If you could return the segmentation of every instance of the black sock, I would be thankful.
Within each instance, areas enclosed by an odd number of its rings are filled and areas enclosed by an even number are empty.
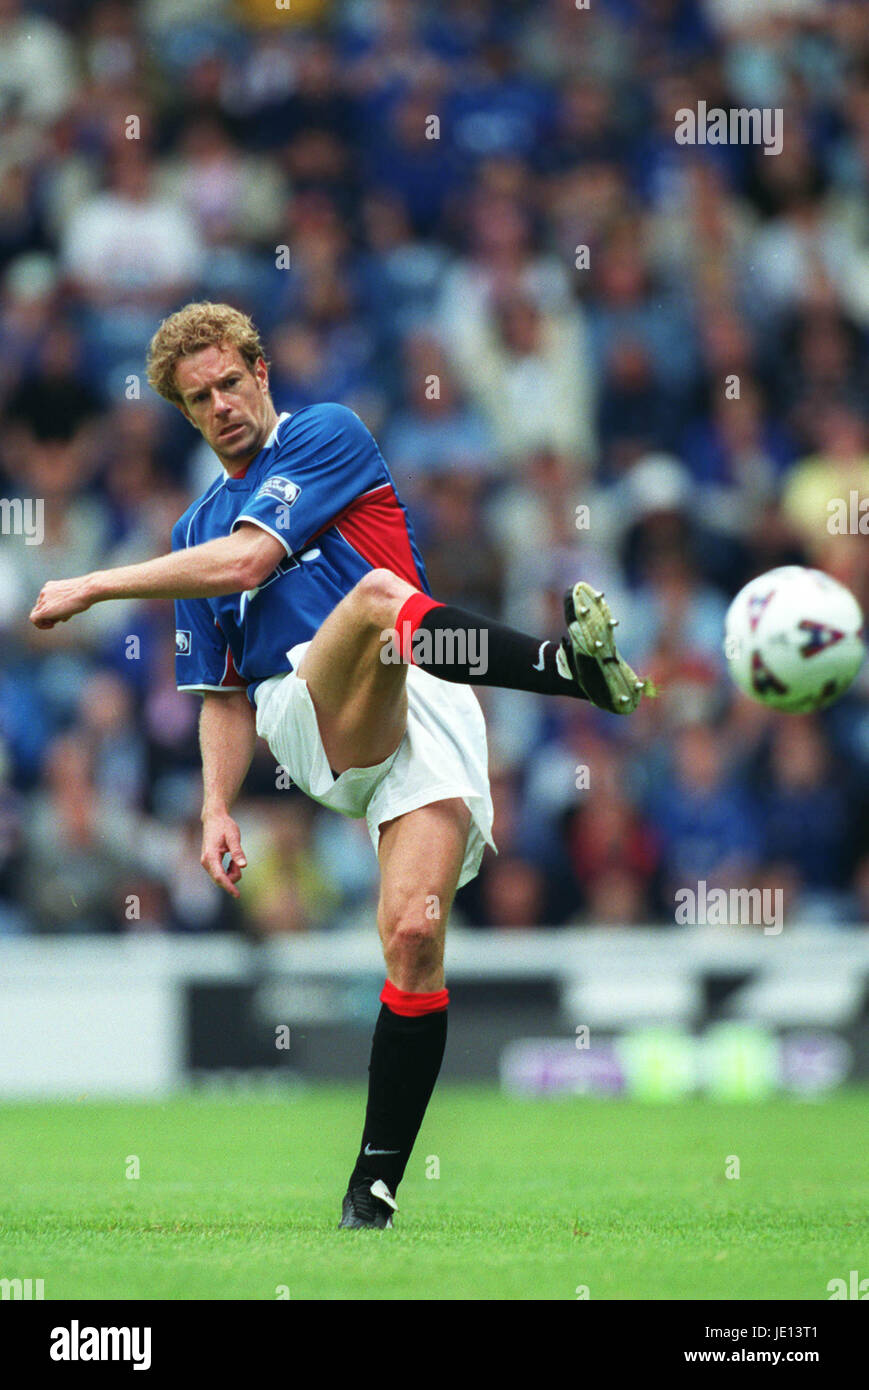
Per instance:
[[[360,1181],[382,1179],[394,1196],[404,1173],[439,1072],[445,1048],[447,1028],[447,1009],[443,1008],[414,1017],[395,1014],[386,1004],[382,1004],[373,1037],[369,1074],[369,1091],[361,1148],[350,1181],[351,1187]]]
[[[414,664],[440,678],[450,682],[587,698],[570,675],[565,676],[556,663],[560,642],[534,637],[454,606],[439,604],[429,609],[413,626],[410,647]],[[406,646],[400,614],[397,631],[402,644]]]

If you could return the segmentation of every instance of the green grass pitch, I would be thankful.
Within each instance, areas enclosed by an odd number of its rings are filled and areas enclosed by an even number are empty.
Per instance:
[[[262,1093],[189,1094],[154,1103],[25,1103],[0,1105],[0,1278],[42,1278],[48,1299],[276,1299],[402,1299],[574,1299],[584,1286],[591,1300],[770,1299],[825,1300],[830,1279],[869,1274],[866,1143],[868,1095],[855,1089],[816,1104],[784,1098],[741,1105],[694,1100],[668,1105],[577,1098],[535,1102],[504,1097],[492,1089],[442,1086],[437,1090],[399,1195],[400,1212],[392,1232],[338,1232],[339,1205],[360,1132],[363,1091],[337,1087]]]

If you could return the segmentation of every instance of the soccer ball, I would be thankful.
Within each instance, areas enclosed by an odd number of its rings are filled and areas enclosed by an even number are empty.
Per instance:
[[[855,679],[865,653],[862,612],[856,598],[841,583],[819,570],[797,566],[783,566],[767,572],[749,582],[735,597],[726,614],[724,650],[734,682],[748,696],[776,710],[801,713],[822,709],[841,697]]]

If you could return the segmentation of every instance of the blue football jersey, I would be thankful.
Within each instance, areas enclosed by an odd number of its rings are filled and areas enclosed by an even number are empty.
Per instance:
[[[317,404],[281,417],[267,442],[241,477],[220,476],[187,510],[172,529],[172,550],[187,548],[230,534],[243,521],[258,525],[281,541],[287,556],[258,588],[226,596],[176,600],[176,679],[180,691],[247,690],[251,703],[262,680],[292,669],[287,654],[297,643],[310,639],[343,596],[372,568],[388,568],[427,594],[431,592],[408,517],[376,442],[356,414],[340,404]]]

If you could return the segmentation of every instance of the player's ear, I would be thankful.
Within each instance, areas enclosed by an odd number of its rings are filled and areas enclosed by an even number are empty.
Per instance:
[[[269,381],[267,364],[263,358],[259,357],[254,366],[254,374],[262,390],[268,390],[268,381]]]

